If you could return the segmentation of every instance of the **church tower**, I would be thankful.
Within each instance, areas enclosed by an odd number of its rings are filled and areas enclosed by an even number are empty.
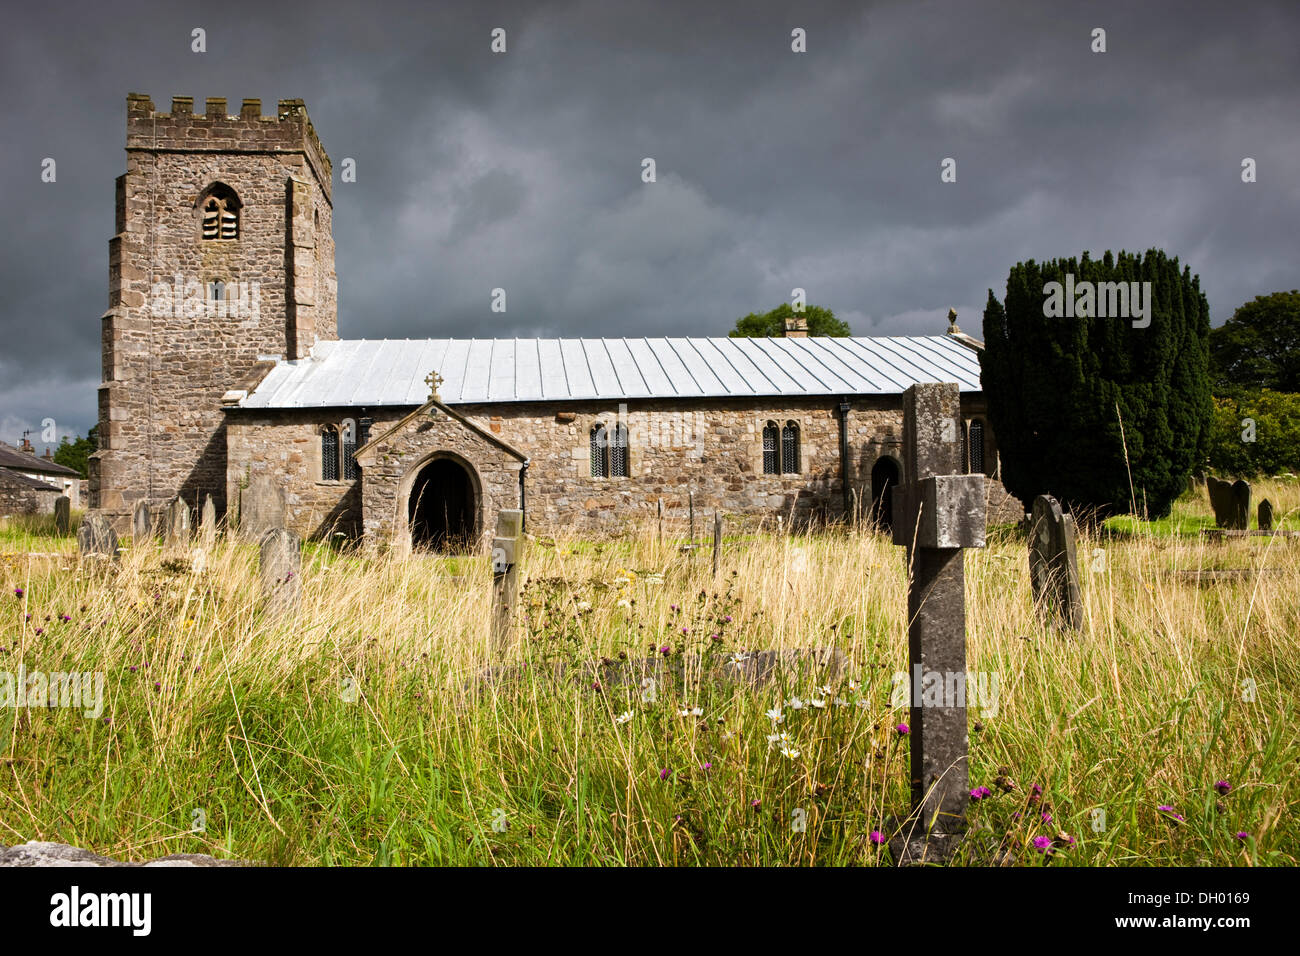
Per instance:
[[[116,180],[115,234],[109,245],[109,308],[102,318],[103,381],[99,388],[99,448],[90,461],[90,505],[121,526],[141,499],[157,506],[178,495],[194,507],[210,492],[221,514],[226,508],[226,444],[222,395],[254,385],[274,360],[304,358],[316,341],[337,339],[336,282],[332,233],[331,165],[300,100],[280,100],[275,116],[262,116],[260,100],[244,99],[238,116],[228,116],[225,98],[208,98],[204,114],[195,114],[191,97],[173,97],[170,113],[158,113],[148,95],[132,94],[127,97],[127,172]]]

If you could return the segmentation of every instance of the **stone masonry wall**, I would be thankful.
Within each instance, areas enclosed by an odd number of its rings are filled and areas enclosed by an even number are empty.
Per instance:
[[[175,97],[171,113],[156,113],[148,96],[128,97],[126,174],[118,179],[116,234],[110,242],[110,302],[102,321],[103,383],[100,387],[100,450],[91,458],[90,505],[122,525],[140,497],[156,505],[178,494],[192,502],[211,492],[220,513],[226,506],[227,442],[221,400],[225,391],[250,387],[248,378],[260,356],[301,357],[317,339],[337,338],[329,163],[300,101],[281,100],[276,116],[261,117],[260,101],[245,100],[238,116],[227,115],[225,99],[209,99],[205,113],[195,114],[190,98]],[[240,202],[238,239],[202,239],[200,199],[218,181],[233,189]],[[209,300],[208,284],[217,278],[227,285],[225,302]],[[257,283],[255,315],[238,309],[251,304],[251,283]]]
[[[660,497],[670,518],[687,516],[687,491],[694,491],[699,518],[716,508],[734,514],[834,519],[843,515],[839,468],[838,400],[818,398],[782,404],[748,399],[685,402],[631,401],[626,408],[596,402],[458,405],[455,410],[530,458],[525,490],[529,532],[551,532],[563,528],[602,532],[620,532],[635,518],[653,518]],[[470,462],[482,487],[480,531],[490,533],[496,509],[517,506],[518,465],[515,460],[445,415],[435,421],[421,417],[378,445],[362,464],[362,490],[358,496],[350,482],[321,483],[319,427],[359,415],[355,409],[230,412],[230,488],[259,470],[284,476],[294,531],[317,535],[333,520],[342,531],[363,525],[366,534],[387,538],[404,530],[398,519],[415,465],[433,451],[446,450]],[[864,510],[871,499],[871,469],[881,456],[899,457],[902,423],[900,400],[895,396],[852,399],[848,425],[850,484]],[[591,478],[589,434],[596,423],[611,423],[621,415],[629,430],[629,478]],[[793,419],[800,426],[800,473],[792,475],[764,475],[762,465],[762,429],[767,420],[782,425]],[[1020,507],[990,478],[990,522],[1018,520]],[[374,420],[370,436],[380,438],[412,409],[366,409]],[[963,418],[984,417],[983,399],[963,396]],[[992,435],[986,427],[985,462],[997,461]]]

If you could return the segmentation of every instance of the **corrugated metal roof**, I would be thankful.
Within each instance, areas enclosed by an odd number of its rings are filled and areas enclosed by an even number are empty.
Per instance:
[[[420,406],[430,397],[425,378],[434,369],[443,377],[439,395],[446,404],[531,401],[898,394],[917,382],[956,382],[962,392],[981,390],[978,353],[947,335],[900,337],[513,339],[347,340],[318,342],[308,359],[279,362],[239,405],[246,408],[349,406]]]

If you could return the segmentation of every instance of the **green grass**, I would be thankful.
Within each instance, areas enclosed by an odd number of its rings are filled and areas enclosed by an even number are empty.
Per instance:
[[[490,574],[486,557],[384,559],[320,546],[304,554],[302,608],[293,618],[269,619],[259,599],[254,548],[223,542],[211,549],[203,573],[153,544],[128,549],[117,569],[77,563],[67,542],[11,525],[0,532],[0,671],[104,671],[105,713],[95,720],[68,709],[0,708],[0,843],[55,839],[132,860],[189,851],[285,864],[398,865],[877,865],[889,858],[868,836],[907,810],[908,739],[893,731],[907,711],[891,707],[892,673],[906,668],[905,587],[901,551],[883,537],[834,531],[792,537],[758,534],[730,536],[717,582],[708,549],[685,555],[651,530],[619,541],[565,539],[528,549],[518,644],[503,657],[490,655]],[[1218,546],[1178,530],[1206,517],[1188,499],[1168,524],[1137,525],[1131,537],[1080,537],[1087,624],[1079,635],[1057,633],[1037,619],[1030,604],[1024,539],[1008,529],[966,559],[969,668],[999,678],[997,712],[971,710],[971,780],[994,793],[969,809],[973,838],[958,862],[984,866],[1001,843],[1024,865],[1295,865],[1300,842],[1296,764],[1300,761],[1300,548],[1241,539]],[[819,708],[792,709],[789,698],[822,697],[811,672],[756,692],[728,680],[656,686],[653,702],[639,688],[547,679],[551,664],[644,656],[667,644],[671,656],[837,645],[851,662]],[[1196,588],[1169,572],[1234,564],[1281,569],[1278,574]],[[1076,841],[1051,859],[1033,850],[1033,837],[1066,833]],[[520,668],[521,680],[481,683],[476,675],[500,662]],[[796,757],[768,745],[773,730],[789,733]],[[784,700],[784,722],[776,728],[765,713]]]

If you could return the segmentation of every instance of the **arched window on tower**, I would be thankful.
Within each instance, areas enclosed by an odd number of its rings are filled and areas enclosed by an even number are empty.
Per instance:
[[[762,430],[763,454],[763,474],[780,474],[778,447],[779,437],[779,429],[775,422],[768,421]]]
[[[321,431],[321,481],[337,481],[339,476],[339,437],[338,430],[332,425],[325,425]]]
[[[792,420],[786,423],[782,430],[782,472],[788,474],[800,473],[800,453],[799,430],[798,424]]]
[[[343,421],[341,430],[342,446],[343,476],[344,480],[355,480],[359,474],[354,456],[357,448],[357,429],[355,421],[349,418]]]
[[[969,460],[969,474],[985,474],[984,452],[985,448],[984,435],[984,424],[979,418],[971,421],[969,428],[968,452]]]
[[[229,186],[219,182],[209,186],[200,197],[197,204],[202,216],[201,236],[205,240],[231,240],[239,238],[239,228],[241,203],[235,192]]]

